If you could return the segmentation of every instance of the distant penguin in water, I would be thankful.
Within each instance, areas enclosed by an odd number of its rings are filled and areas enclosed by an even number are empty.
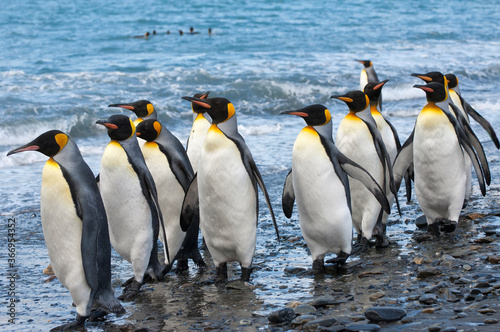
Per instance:
[[[189,137],[187,142],[186,147],[187,154],[191,163],[194,173],[196,173],[198,169],[198,161],[201,149],[207,133],[211,125],[211,120],[206,108],[199,105],[195,103],[191,103],[193,114],[193,122]],[[208,91],[204,93],[198,93],[193,96],[196,98],[203,99],[207,98],[210,92]]]
[[[418,202],[424,213],[428,224],[428,233],[435,236],[439,235],[440,231],[453,232],[456,228],[465,196],[466,168],[464,161],[465,153],[469,156],[475,169],[481,191],[484,196],[486,192],[484,170],[475,154],[473,145],[470,141],[463,127],[459,125],[458,120],[450,113],[446,104],[442,107],[438,106],[447,100],[448,96],[445,88],[441,83],[431,82],[425,85],[415,85],[414,87],[423,90],[427,97],[427,103],[418,115],[413,131],[398,154],[394,166],[396,182],[400,182],[402,175],[412,161],[414,166],[414,174],[415,190]]]
[[[361,72],[360,75],[360,90],[363,91],[367,83],[376,83],[380,82],[374,68],[372,61],[368,60],[354,60],[361,63],[364,67]],[[378,106],[380,111],[382,111],[382,96],[380,95],[378,99]]]
[[[206,108],[212,120],[212,124],[207,134],[200,154],[198,172],[191,184],[185,199],[183,210],[183,215],[190,215],[192,210],[197,208],[199,199],[200,227],[205,241],[216,267],[216,279],[220,281],[227,279],[227,262],[236,261],[241,264],[241,280],[249,282],[252,266],[252,262],[256,246],[256,238],[258,215],[258,199],[257,184],[261,187],[271,213],[271,217],[275,226],[277,235],[279,240],[278,230],[267,191],[259,171],[243,138],[238,132],[235,109],[232,103],[224,98],[210,98],[202,99],[190,97],[181,97]]]
[[[134,277],[125,283],[125,288],[120,298],[130,299],[136,295],[147,277],[159,280],[163,279],[162,266],[159,262],[157,243],[159,232],[165,233],[155,182],[147,167],[136,138],[136,128],[132,121],[126,115],[113,115],[106,120],[100,120],[95,123],[105,126],[108,130],[108,135],[111,139],[102,156],[100,167],[100,189],[108,218],[111,243],[120,256],[132,264]],[[166,257],[170,258],[167,250]]]
[[[283,193],[283,211],[288,218],[292,216],[293,205],[296,198],[298,209],[300,226],[305,240],[310,250],[313,262],[313,271],[317,273],[325,272],[324,259],[326,253],[331,252],[337,254],[337,258],[327,261],[343,265],[351,252],[352,243],[351,195],[349,185],[348,175],[360,181],[376,198],[387,213],[391,209],[383,191],[373,178],[364,169],[341,153],[334,144],[332,137],[332,127],[330,111],[322,105],[317,104],[293,111],[284,111],[279,114],[290,114],[300,116],[306,121],[307,125],[299,134],[293,147],[292,160],[292,169],[286,177]]]
[[[29,143],[10,151],[7,155],[28,151],[38,151],[49,157],[43,169],[40,201],[41,205],[41,219],[44,237],[52,267],[60,283],[69,290],[77,311],[76,320],[52,330],[70,330],[83,326],[85,321],[91,314],[91,309],[98,309],[108,313],[124,314],[125,310],[114,295],[111,283],[111,248],[105,209],[93,173],[84,160],[75,142],[66,134],[58,130],[51,130],[41,135]]]
[[[399,211],[399,204],[397,199],[390,158],[380,133],[369,109],[369,98],[363,91],[355,90],[345,94],[330,97],[344,101],[349,106],[349,112],[341,121],[337,131],[336,142],[338,149],[348,157],[368,171],[368,172],[383,189],[389,188],[396,201]],[[380,205],[376,198],[358,181],[351,178],[349,182],[351,190],[353,224],[358,235],[356,250],[366,250],[370,239],[374,236],[378,245],[383,245],[385,234],[385,226],[382,222]]]
[[[182,231],[180,223],[182,204],[189,185],[193,178],[194,174],[186,152],[182,144],[170,131],[157,120],[149,119],[142,122],[136,128],[137,136],[147,141],[143,146],[142,150],[145,160],[157,187],[158,199],[163,215],[167,238],[167,242],[160,231],[160,239],[164,244],[168,243],[168,250],[171,260],[165,259],[166,268],[164,274],[171,268],[173,262],[177,260],[177,272],[183,271],[188,268],[188,258],[192,259],[200,268],[207,267],[198,250],[199,220],[200,215],[196,214],[187,231]]]

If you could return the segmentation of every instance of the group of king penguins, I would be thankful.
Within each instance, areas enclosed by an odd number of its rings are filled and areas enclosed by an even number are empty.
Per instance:
[[[41,200],[41,222],[50,260],[56,276],[69,291],[76,307],[76,319],[53,330],[68,330],[83,325],[88,318],[109,313],[121,314],[125,312],[119,300],[132,300],[146,281],[162,280],[176,262],[176,271],[187,270],[189,258],[203,271],[206,267],[198,248],[199,230],[216,267],[215,282],[228,279],[227,263],[235,261],[241,265],[241,280],[249,282],[255,249],[258,217],[258,185],[264,195],[279,241],[279,233],[270,199],[260,173],[249,149],[238,131],[235,108],[229,100],[221,97],[208,97],[209,92],[181,98],[191,103],[194,119],[186,147],[159,121],[154,106],[148,100],[108,105],[133,111],[137,117],[135,121],[123,114],[116,114],[95,123],[106,127],[110,140],[102,156],[99,176],[95,176],[84,160],[74,140],[59,130],[48,131],[27,144],[10,151],[8,155],[26,151],[38,151],[49,157],[42,172]],[[344,102],[350,111],[339,123],[334,144],[330,111],[325,106],[318,104],[279,113],[300,116],[307,123],[297,136],[292,153],[292,167],[284,182],[282,205],[285,216],[290,219],[296,201],[301,231],[311,254],[313,272],[321,273],[325,271],[324,257],[329,252],[337,255],[326,262],[342,265],[352,253],[364,251],[371,244],[381,247],[387,246],[386,225],[393,203],[399,209],[397,193],[404,177],[408,201],[411,196],[412,180],[417,198],[428,225],[427,235],[431,238],[455,230],[460,213],[470,196],[473,167],[483,196],[491,179],[484,150],[469,124],[471,116],[487,131],[498,149],[500,145],[492,126],[461,97],[456,75],[437,72],[411,75],[424,80],[426,84],[413,86],[426,92],[427,103],[417,117],[413,131],[405,143],[401,144],[396,129],[382,114],[382,89],[388,80],[379,81],[371,60],[356,60],[364,65],[360,78],[360,89],[331,97]],[[124,283],[122,295],[116,298],[111,286],[111,247],[132,266],[134,276]],[[159,240],[163,245],[163,261],[159,257]],[[358,235],[353,245],[353,227]]]

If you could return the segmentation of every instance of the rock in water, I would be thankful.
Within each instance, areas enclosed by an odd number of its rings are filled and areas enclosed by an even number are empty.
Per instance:
[[[284,308],[273,312],[268,316],[268,320],[272,323],[278,324],[280,323],[291,322],[296,316],[295,312],[293,309],[289,308]]]
[[[376,322],[380,322],[384,321],[386,322],[397,321],[401,319],[407,315],[407,311],[401,308],[389,307],[371,307],[365,311],[365,316],[368,320]]]

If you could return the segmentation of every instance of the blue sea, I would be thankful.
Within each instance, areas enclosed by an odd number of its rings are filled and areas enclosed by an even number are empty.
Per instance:
[[[500,100],[498,92],[500,84],[500,8],[495,1],[371,1],[365,0],[343,1],[258,0],[246,1],[174,1],[21,0],[2,3],[0,14],[0,115],[0,194],[2,223],[8,219],[31,214],[34,227],[39,227],[39,197],[42,167],[47,157],[38,153],[24,153],[6,157],[7,152],[30,141],[47,130],[60,129],[75,139],[90,167],[97,174],[102,153],[109,140],[105,130],[94,122],[120,112],[135,118],[130,111],[106,107],[110,104],[147,99],[155,106],[161,122],[185,144],[192,124],[191,105],[180,97],[211,90],[210,95],[228,98],[236,108],[240,132],[247,142],[264,177],[282,231],[301,238],[296,220],[291,224],[281,212],[281,192],[285,176],[290,167],[293,141],[305,123],[299,118],[279,115],[281,111],[296,109],[318,103],[328,107],[334,119],[334,138],[338,124],[347,111],[346,105],[329,97],[359,88],[359,76],[363,67],[356,59],[371,60],[380,79],[390,79],[383,89],[384,113],[396,127],[403,143],[411,132],[416,116],[425,104],[425,94],[412,86],[423,82],[409,74],[436,71],[456,74],[459,79],[462,96],[500,132]],[[474,193],[477,208],[496,209],[498,201],[499,154],[488,135],[474,122],[473,128],[484,146],[494,176],[486,198],[481,198],[475,181]],[[274,240],[268,212],[261,198],[260,221],[266,231],[259,235],[257,252],[265,262],[267,249]],[[72,317],[71,308],[64,308],[68,312],[57,318],[57,313],[34,314],[18,313],[19,322],[27,329],[34,323],[28,319],[60,321]],[[31,229],[40,241],[33,273],[39,273],[48,263],[40,229]],[[27,290],[29,283],[41,281],[42,275],[30,280],[19,278],[18,287],[25,301],[36,295]],[[264,303],[281,303],[290,299],[276,300],[276,293],[261,291],[258,295]],[[305,256],[293,258],[295,264],[307,268],[311,264],[306,249],[301,249]],[[390,236],[402,232],[394,212],[390,218],[395,225],[388,230]],[[253,280],[258,283],[276,276],[256,272]],[[2,264],[6,264],[6,239],[0,245]],[[419,215],[417,206],[406,209],[407,217]],[[64,303],[71,301],[65,289],[58,287]],[[19,232],[16,237],[23,239],[26,235]],[[190,26],[197,34],[189,34]]]

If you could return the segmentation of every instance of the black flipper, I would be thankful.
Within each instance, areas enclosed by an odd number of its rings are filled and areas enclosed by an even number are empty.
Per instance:
[[[477,122],[482,126],[491,138],[495,145],[498,150],[500,147],[500,143],[494,130],[490,123],[479,114],[466,100],[462,98],[460,94],[458,94],[458,95],[466,113],[468,114]]]
[[[293,188],[292,174],[292,170],[290,170],[286,177],[283,189],[282,198],[282,205],[283,211],[285,215],[287,218],[291,218],[293,210],[293,207],[295,199],[295,194]]]
[[[198,186],[197,183],[197,172],[193,178],[189,186],[185,195],[182,207],[180,222],[180,224],[182,231],[187,232],[195,215],[198,214],[199,208]]]
[[[409,201],[411,197],[411,183],[406,177],[407,174],[413,172],[407,172],[408,169],[412,168],[413,160],[413,149],[414,129],[408,138],[401,148],[396,157],[393,168],[395,180],[395,184],[397,189],[400,187],[403,177],[405,177],[406,189],[407,200]]]

